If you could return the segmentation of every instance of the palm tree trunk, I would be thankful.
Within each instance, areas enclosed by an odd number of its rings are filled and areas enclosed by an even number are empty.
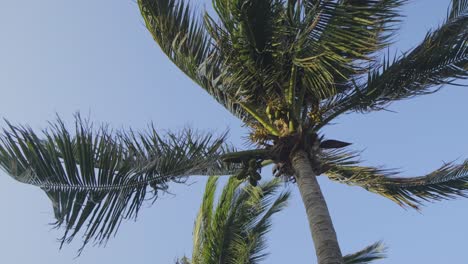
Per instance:
[[[343,264],[343,260],[337,238],[329,212],[324,198],[307,154],[302,150],[297,150],[291,157],[292,165],[296,175],[297,184],[305,207],[310,229],[313,239],[318,261],[318,264]]]

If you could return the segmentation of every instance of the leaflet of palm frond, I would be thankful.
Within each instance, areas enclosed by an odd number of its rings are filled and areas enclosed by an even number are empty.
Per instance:
[[[395,59],[385,58],[381,67],[369,72],[366,84],[360,87],[336,107],[338,113],[350,110],[357,111],[369,111],[382,109],[392,102],[434,92],[442,85],[453,84],[456,79],[468,79],[468,7],[462,3],[456,12],[450,12],[449,17],[445,23],[436,30],[428,33],[422,43],[411,51]]]
[[[395,202],[403,207],[408,206],[417,209],[424,202],[428,202],[452,199],[459,197],[468,197],[468,160],[458,166],[452,163],[445,164],[440,168],[424,176],[416,177],[397,177],[397,171],[372,167],[360,166],[358,161],[354,160],[355,155],[344,152],[338,152],[327,156],[323,156],[323,162],[329,166],[329,170],[325,174],[332,180],[354,186],[359,186],[367,190],[383,196]]]
[[[354,166],[359,164],[360,151],[351,151],[347,149],[323,149],[321,153],[320,154],[321,163],[324,164],[337,164],[342,166],[346,166],[350,165]]]
[[[366,1],[314,1],[310,4],[306,1],[302,1],[309,5],[308,12],[305,17],[296,40],[296,47],[297,53],[294,60],[295,64],[306,69],[305,74],[309,75],[310,83],[315,83],[314,91],[309,91],[323,96],[317,98],[324,99],[337,94],[333,84],[346,82],[355,75],[360,74],[366,70],[370,61],[374,59],[374,53],[387,45],[396,28],[395,24],[399,21],[399,9],[406,1],[396,0],[368,0]]]
[[[216,47],[209,59],[204,62],[200,68],[200,73],[205,76],[206,83],[205,85],[213,87],[219,92],[224,94],[231,105],[227,106],[236,111],[241,119],[246,122],[252,122],[254,119],[245,112],[238,103],[246,100],[237,91],[242,90],[246,83],[251,83],[255,76],[248,71],[232,58],[233,51],[231,41],[227,32],[221,27],[205,12],[205,24],[208,31],[212,37]],[[243,72],[240,71],[241,68]]]
[[[224,73],[222,64],[221,59],[216,51],[213,51],[211,55],[199,66],[198,73],[199,79],[202,87],[205,87],[205,90],[218,102],[235,116],[239,118],[245,122],[251,121],[252,119],[245,110],[241,108],[236,97],[228,92],[226,88],[226,84],[222,82]]]
[[[170,183],[185,183],[185,176],[192,175],[230,174],[238,171],[233,166],[228,167],[219,161],[226,135],[215,137],[209,134],[203,135],[187,129],[180,133],[169,132],[163,136],[151,128],[147,134],[140,134],[121,132],[113,133],[104,127],[93,132],[91,126],[77,118],[73,136],[66,128],[63,122],[59,120],[48,130],[43,132],[43,138],[27,127],[9,125],[9,129],[4,129],[0,136],[0,167],[18,181],[40,187],[52,201],[57,227],[64,226],[66,231],[61,239],[62,243],[69,242],[81,231],[83,235],[83,248],[91,240],[100,243],[106,242],[117,230],[122,220],[137,217],[138,212],[148,195],[148,186],[155,191],[149,195],[153,202],[157,199],[159,191],[166,191]]]
[[[448,15],[448,20],[453,19],[463,15],[468,9],[468,1],[466,0],[452,0],[451,3],[451,8]]]
[[[320,143],[319,147],[325,149],[332,149],[343,148],[352,144],[352,143],[345,142],[336,140],[325,140]]]
[[[185,73],[192,79],[197,80],[197,68],[206,58],[210,52],[211,48],[210,38],[203,26],[197,19],[192,17],[192,12],[188,4],[181,0],[139,0],[138,3],[147,27],[154,39],[170,59]]]
[[[382,259],[386,258],[386,248],[381,240],[355,253],[344,256],[343,259],[345,264],[367,264],[372,262],[373,261]]]
[[[254,105],[265,105],[267,102],[263,96],[259,96],[265,93],[270,94],[278,94],[278,91],[273,91],[275,88],[276,73],[269,69],[265,69],[254,67],[250,70],[245,67],[242,63],[231,57],[231,54],[222,54],[222,49],[215,51],[218,53],[217,57],[218,59],[214,65],[210,60],[202,67],[209,67],[216,70],[216,75],[207,75],[211,80],[210,85],[218,87],[217,90],[221,91],[229,96],[231,102],[236,103],[251,103]],[[211,18],[207,17],[206,19],[210,25],[209,30],[217,31],[216,25],[211,25]],[[224,39],[220,41],[222,47],[227,46],[224,37],[224,33],[220,33],[220,38]],[[254,120],[249,116],[243,115],[243,120],[249,122]],[[260,112],[264,112],[263,108]]]
[[[175,262],[175,264],[191,264],[192,262],[185,256],[180,259],[177,259]]]
[[[232,177],[223,189],[217,204],[213,203],[216,190],[217,178],[211,177],[207,183],[204,198],[194,227],[194,249],[191,262],[195,264],[202,263],[257,263],[265,257],[264,249],[266,248],[264,236],[271,227],[271,216],[284,208],[289,197],[289,193],[276,194],[280,185],[280,181],[276,180],[263,184],[258,187],[247,186],[241,187],[241,182]]]
[[[243,119],[248,115],[237,105],[231,101],[230,97],[216,86],[212,85],[211,81],[218,76],[216,64],[211,64],[216,61],[216,53],[213,46],[211,37],[207,34],[205,26],[198,19],[193,17],[193,13],[189,5],[183,0],[138,0],[139,7],[147,28],[157,43],[172,62],[216,100],[235,116]]]

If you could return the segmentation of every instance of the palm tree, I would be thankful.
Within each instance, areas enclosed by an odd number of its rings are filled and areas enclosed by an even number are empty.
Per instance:
[[[466,195],[468,174],[468,160],[460,164],[448,163],[435,171],[421,177],[398,177],[395,171],[361,165],[357,158],[358,154],[346,148],[350,143],[325,139],[321,129],[343,113],[381,111],[393,102],[435,92],[442,86],[468,77],[468,0],[453,0],[446,20],[437,28],[429,32],[418,46],[398,56],[381,55],[396,31],[403,0],[213,0],[215,15],[206,12],[198,18],[185,0],[137,0],[147,28],[162,50],[181,70],[234,115],[240,118],[251,130],[249,138],[255,149],[237,152],[225,142],[225,135],[217,137],[188,130],[162,135],[151,128],[148,133],[122,132],[112,133],[103,128],[94,133],[91,125],[79,120],[73,134],[59,121],[42,138],[29,128],[10,125],[1,136],[0,164],[14,179],[41,187],[53,202],[57,224],[66,226],[62,242],[69,242],[80,230],[84,229],[84,245],[93,240],[104,242],[116,231],[122,219],[135,217],[148,194],[148,187],[156,192],[166,190],[170,182],[183,182],[189,175],[234,175],[255,185],[260,178],[259,169],[267,164],[275,163],[274,174],[296,182],[304,203],[319,263],[344,263],[327,206],[315,177],[322,174],[338,182],[359,186],[390,199],[401,205],[417,209],[422,202],[448,199]]]
[[[193,250],[191,260],[191,264],[228,263],[259,263],[268,255],[264,252],[267,246],[265,236],[271,228],[271,217],[285,207],[290,195],[289,191],[277,195],[278,190],[281,186],[281,181],[273,180],[262,184],[257,188],[250,186],[241,187],[241,182],[232,176],[224,187],[216,204],[215,199],[216,188],[218,177],[210,177],[206,184],[203,200],[195,222],[193,233]]]
[[[267,257],[265,236],[271,229],[271,217],[285,207],[290,195],[289,191],[277,194],[281,181],[275,179],[262,184],[257,188],[250,186],[242,186],[240,181],[232,176],[222,190],[216,205],[215,202],[215,195],[217,188],[218,177],[210,177],[207,181],[203,198],[193,229],[193,250],[191,259],[184,257],[176,261],[177,264],[206,264],[229,263],[250,264],[259,263]],[[385,249],[381,242],[377,242],[356,253],[345,256],[344,260],[345,264],[365,264],[385,257],[384,253]]]

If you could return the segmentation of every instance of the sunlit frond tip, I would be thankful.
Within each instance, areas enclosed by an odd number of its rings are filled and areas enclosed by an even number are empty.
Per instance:
[[[92,125],[83,121],[78,117],[75,123],[75,130],[71,134],[61,120],[51,124],[51,128],[43,132],[42,138],[28,127],[8,125],[0,135],[0,167],[18,181],[40,187],[52,201],[57,227],[64,226],[66,231],[61,239],[62,243],[71,241],[79,231],[83,231],[84,246],[92,240],[99,244],[107,241],[117,230],[122,220],[136,217],[144,201],[149,199],[154,202],[158,196],[158,192],[167,190],[169,183],[184,183],[187,175],[230,174],[230,168],[219,162],[219,156],[222,154],[225,136],[215,137],[209,134],[203,135],[187,129],[179,133],[168,132],[164,135],[159,134],[153,127],[145,135],[131,132],[114,132],[102,127],[93,132]]]

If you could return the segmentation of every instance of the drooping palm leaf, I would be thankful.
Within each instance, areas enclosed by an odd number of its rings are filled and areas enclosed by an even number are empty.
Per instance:
[[[449,199],[453,199],[457,197],[468,197],[468,160],[458,165],[451,163],[446,164],[434,171],[424,176],[416,177],[397,177],[396,171],[382,169],[373,167],[360,166],[358,161],[353,160],[356,154],[344,152],[336,152],[324,157],[324,163],[330,168],[325,174],[332,180],[355,186],[359,186],[367,190],[383,196],[395,202],[401,206],[409,206],[416,209],[424,202],[430,202]]]
[[[379,241],[355,253],[344,256],[343,259],[345,264],[367,264],[372,262],[373,261],[383,259],[386,257],[385,253],[386,249],[382,242],[380,241]]]
[[[195,16],[193,11],[185,0],[138,0],[139,7],[147,28],[150,32],[157,43],[172,62],[194,81],[204,89],[217,101],[236,116],[243,119],[247,116],[240,106],[234,102],[230,96],[221,89],[214,80],[219,77],[218,58],[213,46],[211,37],[207,33],[204,24]]]
[[[15,179],[21,182],[34,185],[44,190],[52,202],[56,220],[56,226],[65,226],[65,233],[61,239],[62,243],[71,241],[79,231],[83,231],[84,246],[92,239],[100,243],[108,240],[117,230],[123,219],[136,218],[143,202],[149,198],[155,201],[159,192],[167,189],[169,183],[185,183],[185,176],[194,175],[224,175],[234,173],[234,169],[223,164],[218,160],[223,151],[225,135],[217,138],[209,134],[198,134],[188,128],[180,133],[169,132],[164,135],[159,134],[152,128],[145,134],[138,134],[131,132],[112,132],[103,127],[93,132],[92,127],[77,117],[74,134],[69,132],[62,121],[58,120],[48,131],[44,131],[42,137],[27,127],[9,125],[9,129],[4,129],[0,136],[0,167]],[[148,192],[148,187],[153,188],[153,195]]]
[[[434,92],[442,85],[453,84],[458,79],[468,79],[468,6],[465,1],[454,0],[447,19],[438,29],[428,32],[424,40],[415,48],[392,61],[389,57],[385,58],[382,66],[369,72],[367,80],[364,84],[354,83],[354,90],[332,104],[326,118],[324,124],[345,111],[363,111],[380,110],[392,102]]]
[[[191,264],[227,263],[250,264],[258,263],[266,257],[264,251],[266,247],[265,235],[271,228],[271,216],[284,208],[289,197],[289,192],[285,192],[278,195],[277,193],[281,181],[275,180],[262,184],[258,187],[246,186],[241,186],[241,182],[233,177],[229,181],[224,188],[216,205],[213,203],[218,177],[211,177],[207,183],[202,205],[198,214],[194,229],[194,245]]]
[[[205,61],[209,54],[211,47],[210,38],[206,33],[202,23],[201,25],[197,19],[193,17],[193,12],[190,7],[185,1],[169,0],[140,0],[138,3],[147,28],[152,34],[154,39],[158,44],[166,55],[186,74],[192,79],[197,80],[198,66]]]

